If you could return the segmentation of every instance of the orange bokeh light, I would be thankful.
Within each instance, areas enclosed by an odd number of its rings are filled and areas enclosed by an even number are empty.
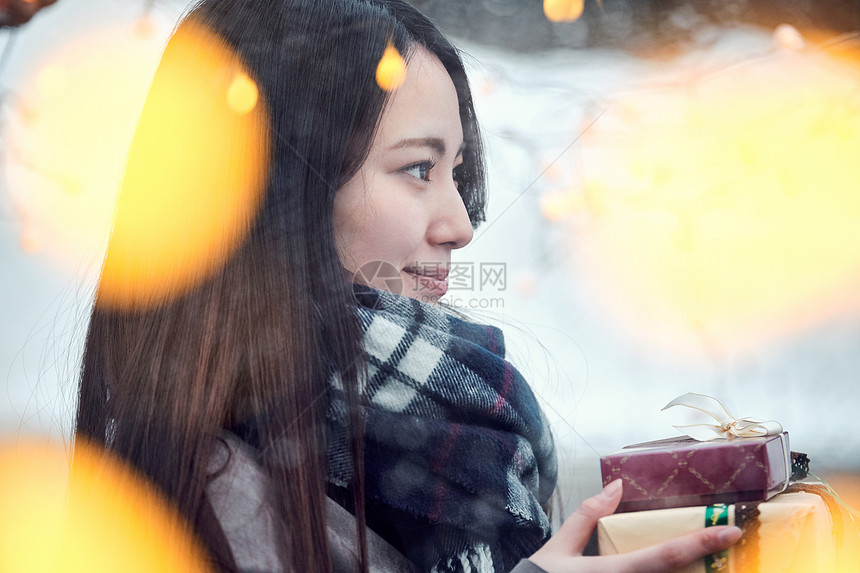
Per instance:
[[[386,91],[392,91],[398,88],[404,82],[406,75],[406,64],[403,58],[393,44],[389,43],[384,52],[377,66],[376,75],[376,81],[380,88]]]
[[[98,298],[98,305],[127,308],[144,308],[185,293],[216,270],[240,246],[258,211],[268,174],[269,145],[266,112],[256,86],[237,57],[203,29],[187,25],[174,35],[163,57],[148,96],[129,153],[126,171],[116,210],[116,218],[101,279]]]
[[[209,572],[204,553],[181,518],[159,496],[151,486],[126,467],[95,448],[79,443],[72,466],[63,447],[34,442],[0,444],[0,521],[6,525],[0,538],[0,571],[36,573],[60,571],[105,572],[123,571],[132,573],[158,571]]]
[[[544,12],[547,19],[554,23],[575,21],[581,16],[584,10],[584,0],[544,0],[543,5]]]
[[[678,350],[718,352],[747,349],[837,316],[860,312],[860,303],[853,294],[860,285],[860,196],[856,192],[860,166],[853,158],[860,145],[860,84],[857,59],[836,59],[824,54],[783,52],[772,58],[704,75],[673,88],[636,92],[620,98],[584,135],[580,161],[584,165],[574,249],[582,272],[606,310],[645,343]]]
[[[40,251],[44,248],[43,241],[38,232],[26,227],[21,233],[19,237],[19,243],[22,249],[25,253],[32,254],[38,253]]]
[[[181,294],[209,275],[238,247],[257,213],[267,175],[269,144],[265,102],[249,72],[228,48],[199,27],[184,26],[170,44],[144,104],[143,99],[163,47],[159,39],[144,40],[122,28],[106,28],[52,51],[20,88],[19,116],[13,115],[6,129],[5,161],[10,200],[22,216],[21,247],[28,252],[48,257],[72,269],[92,269],[102,260],[110,228],[115,228],[103,275],[98,304],[139,309]]]
[[[582,202],[581,195],[573,192],[562,191],[560,192],[553,192],[544,194],[540,200],[540,206],[542,214],[547,220],[555,222],[564,220],[582,208]]]
[[[240,72],[235,75],[227,91],[227,98],[228,106],[236,113],[240,115],[244,115],[251,112],[257,105],[259,97],[259,92],[255,82],[245,74]]]

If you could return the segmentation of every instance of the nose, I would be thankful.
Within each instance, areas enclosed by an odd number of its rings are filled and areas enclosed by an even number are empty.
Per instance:
[[[428,240],[434,244],[446,245],[452,249],[458,249],[467,245],[473,239],[474,231],[464,203],[457,187],[452,178],[447,181],[440,181],[440,187],[434,211],[434,216],[428,228]]]

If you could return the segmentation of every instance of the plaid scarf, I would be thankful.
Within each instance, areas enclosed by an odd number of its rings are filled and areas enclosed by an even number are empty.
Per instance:
[[[369,373],[360,392],[366,421],[365,488],[368,504],[391,509],[391,514],[404,516],[392,521],[406,555],[424,572],[507,572],[540,547],[550,535],[550,525],[542,507],[555,487],[557,469],[552,434],[533,393],[519,372],[503,358],[505,349],[501,330],[464,321],[420,301],[356,284],[357,313],[364,331]],[[345,428],[347,418],[341,385],[336,375],[332,376],[328,416],[330,434],[328,480],[336,485],[347,488],[353,474]]]

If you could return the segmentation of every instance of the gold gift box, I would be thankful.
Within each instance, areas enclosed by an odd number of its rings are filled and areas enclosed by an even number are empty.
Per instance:
[[[768,501],[758,504],[757,528],[750,529],[749,522],[743,526],[745,533],[738,545],[728,551],[728,559],[724,567],[707,569],[704,558],[679,571],[683,573],[709,573],[713,571],[737,573],[750,573],[754,571],[765,573],[833,573],[836,569],[836,546],[831,515],[825,502],[820,496],[810,493],[799,492],[779,494]],[[601,555],[606,555],[631,552],[705,527],[706,506],[700,506],[622,513],[604,517],[598,522],[598,538]],[[735,505],[729,505],[728,525],[735,525]],[[742,544],[743,550],[736,549]]]

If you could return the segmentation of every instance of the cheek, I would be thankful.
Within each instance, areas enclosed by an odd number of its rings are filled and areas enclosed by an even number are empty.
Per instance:
[[[333,222],[336,245],[341,262],[344,267],[354,271],[356,267],[355,259],[361,238],[364,234],[363,229],[367,227],[366,200],[364,190],[360,180],[356,177],[345,184],[336,194],[333,207]]]
[[[424,234],[426,227],[426,213],[419,201],[409,195],[409,189],[393,188],[391,193],[384,195],[384,199],[374,203],[372,214],[368,219],[369,233],[381,249],[385,249],[392,253],[398,253],[402,256],[411,254],[419,244]]]
[[[349,270],[355,271],[362,265],[372,260],[385,259],[386,253],[381,250],[389,241],[394,232],[388,228],[391,218],[386,206],[375,201],[373,192],[365,192],[364,186],[350,182],[339,191],[334,204],[333,222],[338,251],[342,264]]]
[[[372,260],[382,260],[397,265],[414,250],[416,230],[415,219],[402,209],[397,208],[396,203],[375,205],[364,212],[364,217],[353,220],[353,224],[349,226],[352,243],[351,249],[356,257],[368,262]]]
[[[370,261],[385,261],[399,267],[410,262],[422,239],[426,227],[424,213],[419,201],[409,195],[409,190],[397,184],[397,179],[375,178],[375,185],[369,191],[357,181],[350,181],[338,193],[334,207],[334,227],[341,261],[347,269],[354,271]]]

